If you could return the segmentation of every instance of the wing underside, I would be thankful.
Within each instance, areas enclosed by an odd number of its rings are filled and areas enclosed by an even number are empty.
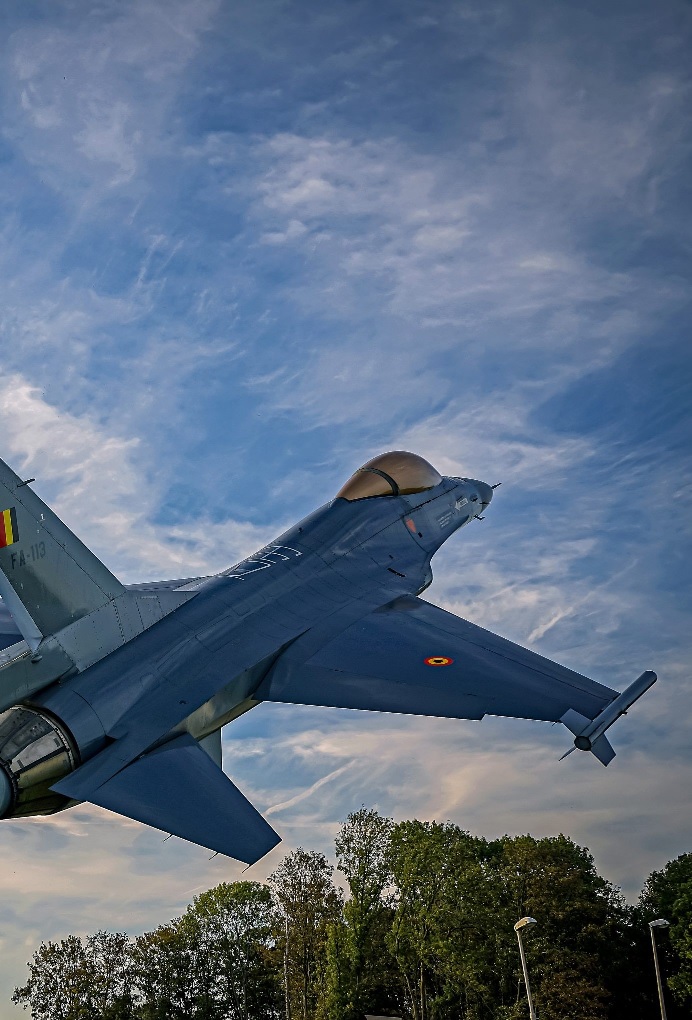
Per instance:
[[[480,720],[485,714],[557,721],[571,708],[592,721],[617,696],[617,692],[531,651],[415,597],[405,596],[360,620],[314,653],[314,648],[304,654],[301,638],[279,658],[255,696],[262,700]]]

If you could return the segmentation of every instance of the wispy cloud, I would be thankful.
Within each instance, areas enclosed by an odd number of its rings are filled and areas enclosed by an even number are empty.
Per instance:
[[[323,787],[341,775],[351,767],[353,763],[351,762],[336,769],[327,775],[322,777],[306,789],[285,801],[271,806],[264,812],[265,816],[269,816],[289,809],[306,800]]]
[[[161,144],[161,131],[182,69],[198,53],[203,33],[209,29],[218,6],[217,0],[203,0],[193,6],[179,0],[164,5],[148,0],[142,3],[107,4],[83,18],[27,20],[7,38],[7,54],[13,72],[5,107],[5,129],[28,162],[38,165],[54,187],[76,200],[94,188],[112,188],[130,181]],[[26,119],[37,130],[23,130]]]
[[[251,801],[278,814],[285,843],[251,872],[262,878],[293,845],[329,848],[340,819],[363,802],[399,816],[448,817],[481,833],[564,831],[593,848],[599,868],[634,894],[649,870],[689,847],[690,594],[686,571],[691,531],[689,277],[689,8],[641,4],[590,11],[572,5],[426,2],[404,15],[395,0],[297,11],[278,0],[226,5],[215,0],[52,5],[13,7],[2,36],[0,151],[0,456],[37,479],[36,489],[123,580],[205,573],[233,562],[333,495],[357,465],[384,448],[412,447],[446,472],[503,481],[484,522],[466,528],[436,556],[430,600],[618,687],[652,666],[661,680],[613,733],[618,756],[607,770],[582,755],[556,762],[567,746],[562,729],[488,718],[480,724],[264,705],[236,722],[223,737],[227,769]],[[177,913],[200,888],[241,873],[235,865],[94,808],[80,808],[47,821],[2,823],[3,988],[22,980],[24,964],[39,939],[106,925],[141,930]]]
[[[36,488],[72,528],[125,582],[165,576],[180,577],[194,576],[219,570],[265,544],[277,531],[231,520],[213,522],[203,511],[193,520],[177,526],[166,526],[156,522],[161,492],[147,472],[147,462],[137,462],[138,438],[110,435],[106,429],[84,415],[76,417],[49,405],[35,388],[18,375],[0,382],[0,424],[4,437],[6,459],[15,456],[15,470],[30,468],[37,477]]]
[[[581,375],[612,363],[629,344],[637,342],[662,310],[685,300],[682,288],[636,270],[609,267],[578,243],[557,210],[565,184],[547,175],[545,215],[535,217],[535,195],[516,200],[513,166],[469,167],[469,174],[453,179],[445,162],[391,140],[380,142],[280,135],[260,144],[257,162],[271,167],[259,183],[259,201],[253,209],[264,238],[298,251],[311,276],[290,280],[290,300],[302,314],[316,315],[325,323],[318,343],[307,343],[305,367],[298,379],[292,366],[280,378],[282,394],[277,400],[275,379],[270,386],[272,408],[313,413],[319,422],[401,417],[403,407],[412,415],[437,403],[454,407],[464,402],[477,377],[487,376],[490,359],[507,359],[495,373],[493,391],[519,386],[559,390]],[[348,322],[350,357],[344,357],[339,324]],[[249,382],[261,391],[266,385],[260,375]]]

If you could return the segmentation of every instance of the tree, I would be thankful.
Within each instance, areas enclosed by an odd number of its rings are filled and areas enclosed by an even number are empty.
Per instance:
[[[132,949],[132,981],[137,1003],[137,1016],[145,1020],[186,1020],[190,1017],[202,1018],[210,1015],[208,1008],[198,1009],[200,994],[199,976],[195,964],[194,949],[181,922],[177,919],[137,938]]]
[[[330,926],[327,948],[327,981],[325,1014],[334,1020],[360,1020],[365,1012],[384,1013],[397,1005],[398,984],[392,971],[393,961],[385,942],[393,917],[391,886],[390,842],[393,823],[373,810],[362,807],[359,811],[350,814],[336,838],[335,845],[338,867],[347,880],[350,896],[344,907],[343,918]]]
[[[499,840],[501,851],[495,862],[504,908],[503,929],[510,931],[509,922],[527,914],[537,918],[539,925],[525,943],[537,1009],[543,1020],[579,1020],[586,1015],[595,1020],[607,1016],[610,995],[608,986],[613,960],[627,935],[628,913],[620,894],[596,872],[592,856],[565,836],[537,839],[527,835]],[[514,950],[514,974],[518,996],[523,995],[515,943]],[[516,1014],[509,1006],[502,1015],[512,1017]]]
[[[284,967],[284,984],[287,1020],[314,1020],[324,998],[327,936],[330,925],[337,921],[341,914],[341,898],[332,881],[333,869],[323,854],[299,848],[285,858],[269,878],[281,918],[276,931],[277,944],[283,953]]]
[[[13,989],[12,1002],[30,1010],[33,1020],[91,1020],[98,1015],[93,993],[96,975],[93,964],[81,939],[70,934],[66,939],[56,942],[41,943],[29,964],[30,976],[25,986]]]
[[[223,883],[196,897],[181,921],[197,957],[202,960],[210,978],[204,982],[212,1002],[218,1007],[219,1015],[230,1020],[248,1020],[278,1016],[280,993],[277,971],[277,952],[274,935],[277,926],[274,906],[269,888],[256,882],[238,882],[230,884]]]
[[[533,987],[542,1020],[568,1020],[588,1015],[591,1020],[607,1016],[612,960],[627,942],[629,915],[618,892],[596,873],[591,856],[564,836],[541,840],[524,836],[488,842],[449,824],[405,822],[394,827],[392,838],[392,869],[399,902],[389,940],[406,986],[408,1006],[413,1020],[516,1020],[525,1016],[526,1002],[513,924],[526,913],[538,918],[540,925],[525,942]]]
[[[335,841],[336,857],[350,894],[345,905],[333,882],[333,870],[324,855],[300,849],[285,857],[266,885],[254,882],[223,883],[196,897],[183,916],[131,941],[125,934],[104,932],[41,944],[30,961],[28,982],[11,997],[37,1020],[282,1020],[358,1020],[367,1012],[404,1016],[408,1020],[525,1020],[528,1010],[513,925],[522,915],[533,915],[539,923],[524,940],[540,1020],[641,1020],[658,1012],[648,921],[664,916],[672,923],[669,933],[661,929],[658,941],[670,1020],[683,1020],[692,1001],[692,854],[684,854],[649,877],[637,907],[627,907],[618,891],[597,873],[590,853],[563,835],[539,840],[527,835],[487,841],[448,823],[406,821],[397,824],[364,807],[348,816]]]
[[[688,1015],[692,1002],[692,853],[686,853],[671,861],[662,869],[650,875],[641,894],[637,915],[639,935],[646,943],[642,954],[646,959],[645,970],[649,992],[653,991],[654,974],[648,925],[649,921],[663,917],[671,923],[668,935],[659,931],[657,942],[664,981],[673,993],[674,1001],[667,1000],[671,1019]]]
[[[408,1007],[413,1020],[432,1020],[439,1017],[480,1017],[488,994],[489,970],[492,974],[493,961],[488,961],[489,904],[491,889],[485,870],[489,849],[486,841],[472,836],[454,825],[414,821],[394,825],[391,841],[391,867],[396,890],[396,911],[388,941],[404,982]]]
[[[113,933],[101,930],[86,939],[85,947],[93,977],[92,999],[98,1016],[110,1020],[125,1020],[133,1016],[131,941],[125,933]]]

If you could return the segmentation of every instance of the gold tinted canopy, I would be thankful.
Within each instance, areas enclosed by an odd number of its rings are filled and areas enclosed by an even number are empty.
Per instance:
[[[442,477],[436,469],[422,457],[406,451],[392,451],[373,458],[360,468],[346,483],[336,496],[352,501],[371,497],[418,493],[434,487],[442,481]]]

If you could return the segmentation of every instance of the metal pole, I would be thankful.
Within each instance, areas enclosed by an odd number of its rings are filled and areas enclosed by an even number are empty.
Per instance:
[[[529,977],[527,963],[522,940],[520,929],[515,929],[518,938],[520,954],[524,977],[527,996],[530,1014],[530,1020],[536,1020],[536,1016],[531,993]]]
[[[285,1012],[286,1020],[291,1020],[290,1013],[290,1000],[289,991],[288,968],[288,955],[289,933],[289,928],[288,911],[285,914],[285,939],[284,962],[285,1005]]]
[[[659,1000],[662,1020],[667,1020],[664,999],[661,975],[656,944],[654,926],[650,925],[653,952]]]

